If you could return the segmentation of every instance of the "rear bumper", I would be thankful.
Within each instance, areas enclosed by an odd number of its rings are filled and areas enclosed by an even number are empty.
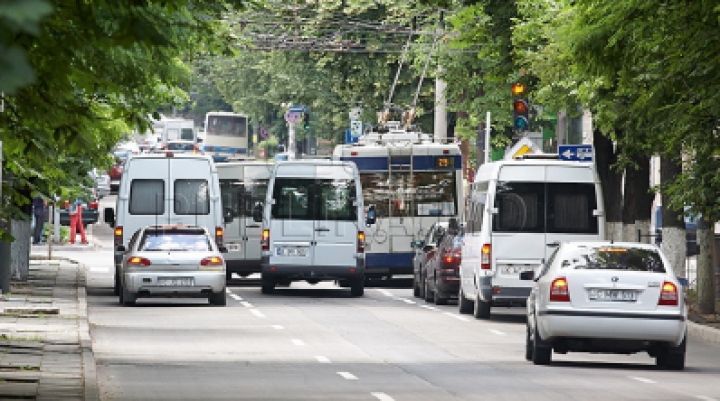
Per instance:
[[[459,277],[453,277],[439,276],[436,284],[437,286],[436,291],[447,295],[456,296],[458,293],[460,284]]]
[[[479,291],[480,299],[485,302],[491,302],[495,305],[513,305],[522,306],[526,305],[528,296],[530,295],[532,288],[528,286],[524,287],[517,287],[509,285],[493,285],[493,277],[489,276],[479,278]]]
[[[317,266],[269,263],[269,257],[263,255],[261,265],[261,270],[263,278],[276,279],[303,280],[316,280],[320,281],[345,279],[362,278],[365,274],[364,261],[358,258],[355,266]]]
[[[225,259],[227,271],[229,272],[241,274],[242,275],[247,274],[260,273],[262,270],[261,263],[261,259],[254,259],[232,260]]]
[[[123,274],[123,280],[128,291],[141,295],[153,296],[160,295],[175,295],[192,296],[209,295],[210,292],[215,293],[225,291],[226,284],[225,271],[200,272],[196,271],[179,271],[177,272],[127,272]],[[158,278],[192,278],[194,282],[192,286],[160,286]]]
[[[586,338],[667,342],[676,346],[682,342],[686,329],[686,318],[683,314],[636,313],[611,313],[593,310],[543,310],[538,312],[537,321],[540,336],[545,340],[551,340],[555,338]]]

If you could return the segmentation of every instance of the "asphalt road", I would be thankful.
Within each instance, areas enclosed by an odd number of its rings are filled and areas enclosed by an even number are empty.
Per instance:
[[[136,307],[121,307],[112,292],[112,250],[108,247],[92,252],[72,252],[71,256],[87,265],[89,318],[102,400],[212,400],[441,400],[460,399],[491,400],[720,400],[720,347],[697,341],[689,341],[686,371],[678,372],[660,371],[647,355],[554,354],[552,366],[536,366],[524,360],[525,322],[522,310],[493,310],[493,319],[485,321],[458,314],[456,305],[434,306],[413,298],[411,288],[367,288],[364,298],[350,298],[349,291],[324,282],[314,286],[299,282],[263,296],[257,283],[238,279],[230,282],[227,308],[211,307],[205,300],[161,299],[140,299]],[[94,227],[93,236],[109,245],[112,233],[109,227]]]

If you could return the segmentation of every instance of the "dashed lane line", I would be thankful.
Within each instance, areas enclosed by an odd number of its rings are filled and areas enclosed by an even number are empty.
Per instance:
[[[435,311],[439,311],[440,310],[436,307],[428,305],[419,305],[420,307],[431,310]]]
[[[302,340],[298,339],[291,339],[292,343],[296,345],[301,346],[305,345],[305,344]]]
[[[394,296],[391,293],[386,290],[382,289],[378,289],[379,292],[386,296],[390,297]]]
[[[358,380],[358,378],[352,374],[348,372],[337,372],[337,374],[347,380]]]
[[[251,313],[252,313],[256,316],[260,318],[266,318],[266,317],[263,313],[256,309],[251,309]]]
[[[372,392],[371,395],[378,399],[380,401],[394,401],[394,399],[388,395],[384,393],[380,392]]]
[[[236,295],[237,294],[230,293],[229,296],[235,300],[238,301],[242,301],[242,298]]]
[[[246,301],[242,301],[241,304],[246,307],[248,308],[252,308],[253,306],[252,304]]]
[[[504,336],[505,335],[507,334],[503,332],[498,330],[492,329],[489,330],[489,331],[495,334]]]
[[[631,379],[644,383],[651,384],[657,383],[655,381],[650,379],[639,377],[630,376]]]
[[[446,315],[462,321],[469,321],[469,319],[463,316],[456,314],[448,312],[442,312]]]
[[[273,325],[272,327],[277,330],[282,330],[285,328],[281,325]]]
[[[416,304],[416,302],[412,300],[408,299],[402,299],[402,301],[408,304]]]
[[[321,363],[330,363],[330,359],[324,356],[316,356],[316,359]]]

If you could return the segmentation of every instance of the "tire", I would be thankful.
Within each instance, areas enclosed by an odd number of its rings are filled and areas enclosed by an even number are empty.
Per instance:
[[[209,302],[211,305],[220,306],[226,306],[227,302],[225,289],[218,293],[211,293],[209,296]]]
[[[684,370],[685,364],[687,333],[686,333],[685,337],[680,345],[676,347],[670,346],[661,351],[659,355],[656,358],[656,364],[658,367],[670,370]]]
[[[128,290],[123,286],[122,285],[121,292],[121,302],[123,306],[130,306],[135,305],[137,298],[137,294],[133,293]]]
[[[533,343],[531,339],[530,332],[530,328],[529,323],[526,327],[526,341],[525,358],[528,362],[533,360]]]
[[[423,285],[423,282],[421,274],[419,277],[418,288],[418,296],[419,298],[424,300],[426,296],[425,293],[425,285]]]
[[[426,278],[424,281],[423,279],[424,295],[424,299],[427,303],[434,302],[434,292],[430,291],[427,280]]]
[[[458,309],[460,314],[468,314],[472,313],[473,309],[473,302],[467,299],[464,294],[461,287],[458,294]]]
[[[491,303],[489,302],[482,301],[479,296],[479,290],[475,298],[473,310],[473,316],[477,319],[489,319],[491,310]]]
[[[118,271],[116,267],[115,272],[115,280],[114,285],[113,294],[117,296],[120,296],[121,294],[120,287],[121,289],[120,282],[120,276]]]
[[[351,296],[356,297],[360,297],[364,295],[364,282],[365,282],[364,278],[359,278],[361,279],[352,280],[350,283],[350,290]]]
[[[276,284],[275,280],[263,278],[262,281],[261,288],[262,294],[272,294],[274,291]]]
[[[434,286],[435,290],[433,293],[434,303],[437,305],[446,305],[448,301],[448,298],[443,296],[442,295],[438,289],[437,285],[437,281],[435,278],[434,282],[435,284]]]
[[[413,275],[413,296],[416,298],[420,297],[420,291],[419,284],[417,280],[417,276],[415,275]]]
[[[551,363],[552,355],[552,347],[550,346],[540,338],[536,322],[532,344],[532,360],[535,365],[548,365]]]

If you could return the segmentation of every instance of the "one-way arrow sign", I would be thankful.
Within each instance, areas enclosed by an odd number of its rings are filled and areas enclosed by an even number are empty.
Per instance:
[[[581,145],[559,145],[558,152],[562,160],[576,161],[589,162],[593,162],[593,149],[592,145],[588,144]]]

